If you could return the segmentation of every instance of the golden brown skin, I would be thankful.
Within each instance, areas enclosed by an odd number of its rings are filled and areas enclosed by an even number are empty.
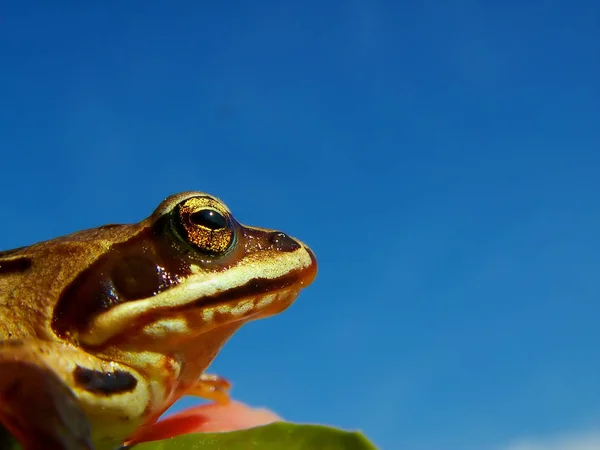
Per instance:
[[[293,302],[301,289],[311,283],[316,274],[316,259],[308,247],[280,232],[240,225],[220,200],[199,192],[187,192],[167,198],[150,217],[135,225],[110,225],[0,253],[0,422],[28,449],[117,449],[135,430],[152,424],[171,404],[186,393],[226,402],[229,384],[224,380],[204,372],[225,342],[243,323],[281,312]]]

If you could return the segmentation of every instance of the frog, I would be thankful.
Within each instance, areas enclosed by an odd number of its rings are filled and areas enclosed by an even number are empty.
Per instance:
[[[111,450],[121,448],[132,435],[152,426],[167,409],[186,394],[226,404],[229,400],[229,381],[206,371],[223,346],[244,323],[276,315],[290,307],[302,290],[313,282],[317,272],[316,256],[306,244],[280,231],[240,224],[221,200],[205,192],[189,191],[173,195],[162,201],[150,216],[138,223],[105,225],[23,247],[0,252],[0,423],[26,449]]]

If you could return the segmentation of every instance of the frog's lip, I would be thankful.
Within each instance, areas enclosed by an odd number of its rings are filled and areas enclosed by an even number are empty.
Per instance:
[[[276,278],[270,278],[256,277],[237,287],[233,288],[207,296],[176,308],[179,312],[198,314],[208,323],[221,325],[234,322],[255,320],[280,313],[292,305],[302,289],[313,282],[317,273],[317,263],[314,253],[308,248],[303,246],[310,257],[310,264],[302,268],[296,269]]]
[[[316,259],[312,251],[307,249],[312,262],[308,267],[294,270],[277,278],[272,279],[260,277],[253,278],[249,280],[244,284],[200,299],[185,305],[179,307],[186,310],[191,309],[202,309],[212,307],[218,305],[241,302],[247,299],[284,291],[299,291],[313,282],[317,273],[317,266]]]
[[[174,309],[184,310],[208,308],[219,305],[241,302],[251,298],[264,296],[268,294],[291,290],[300,292],[299,291],[312,283],[317,275],[317,260],[314,253],[308,247],[303,246],[310,259],[310,263],[304,267],[292,270],[287,273],[275,278],[270,278],[257,276],[248,280],[239,286],[215,293],[185,304],[177,305]]]

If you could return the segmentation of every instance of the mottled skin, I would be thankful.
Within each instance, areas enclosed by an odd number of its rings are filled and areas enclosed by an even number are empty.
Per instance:
[[[315,257],[305,245],[280,232],[240,225],[218,199],[196,191],[169,196],[150,217],[137,224],[104,226],[0,254],[0,422],[15,435],[26,449],[44,448],[97,449],[117,449],[134,431],[151,424],[175,401],[184,394],[192,394],[227,402],[226,381],[203,374],[222,346],[243,323],[281,312],[293,302],[301,289],[311,283],[316,273]]]

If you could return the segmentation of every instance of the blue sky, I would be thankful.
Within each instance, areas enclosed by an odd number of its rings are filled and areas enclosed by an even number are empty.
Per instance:
[[[511,450],[574,450],[600,446],[600,361],[598,357],[600,294],[600,5],[594,1],[308,1],[302,2],[103,2],[85,6],[78,2],[6,2],[0,14],[0,147],[2,154],[0,248],[11,248],[105,223],[141,221],[166,195],[183,190],[201,190],[221,196],[243,223],[282,229],[308,243],[317,254],[321,268],[316,282],[281,316],[247,325],[226,346],[211,369],[234,380],[234,396],[251,404],[268,406],[292,421],[319,422],[363,431],[384,449]]]

